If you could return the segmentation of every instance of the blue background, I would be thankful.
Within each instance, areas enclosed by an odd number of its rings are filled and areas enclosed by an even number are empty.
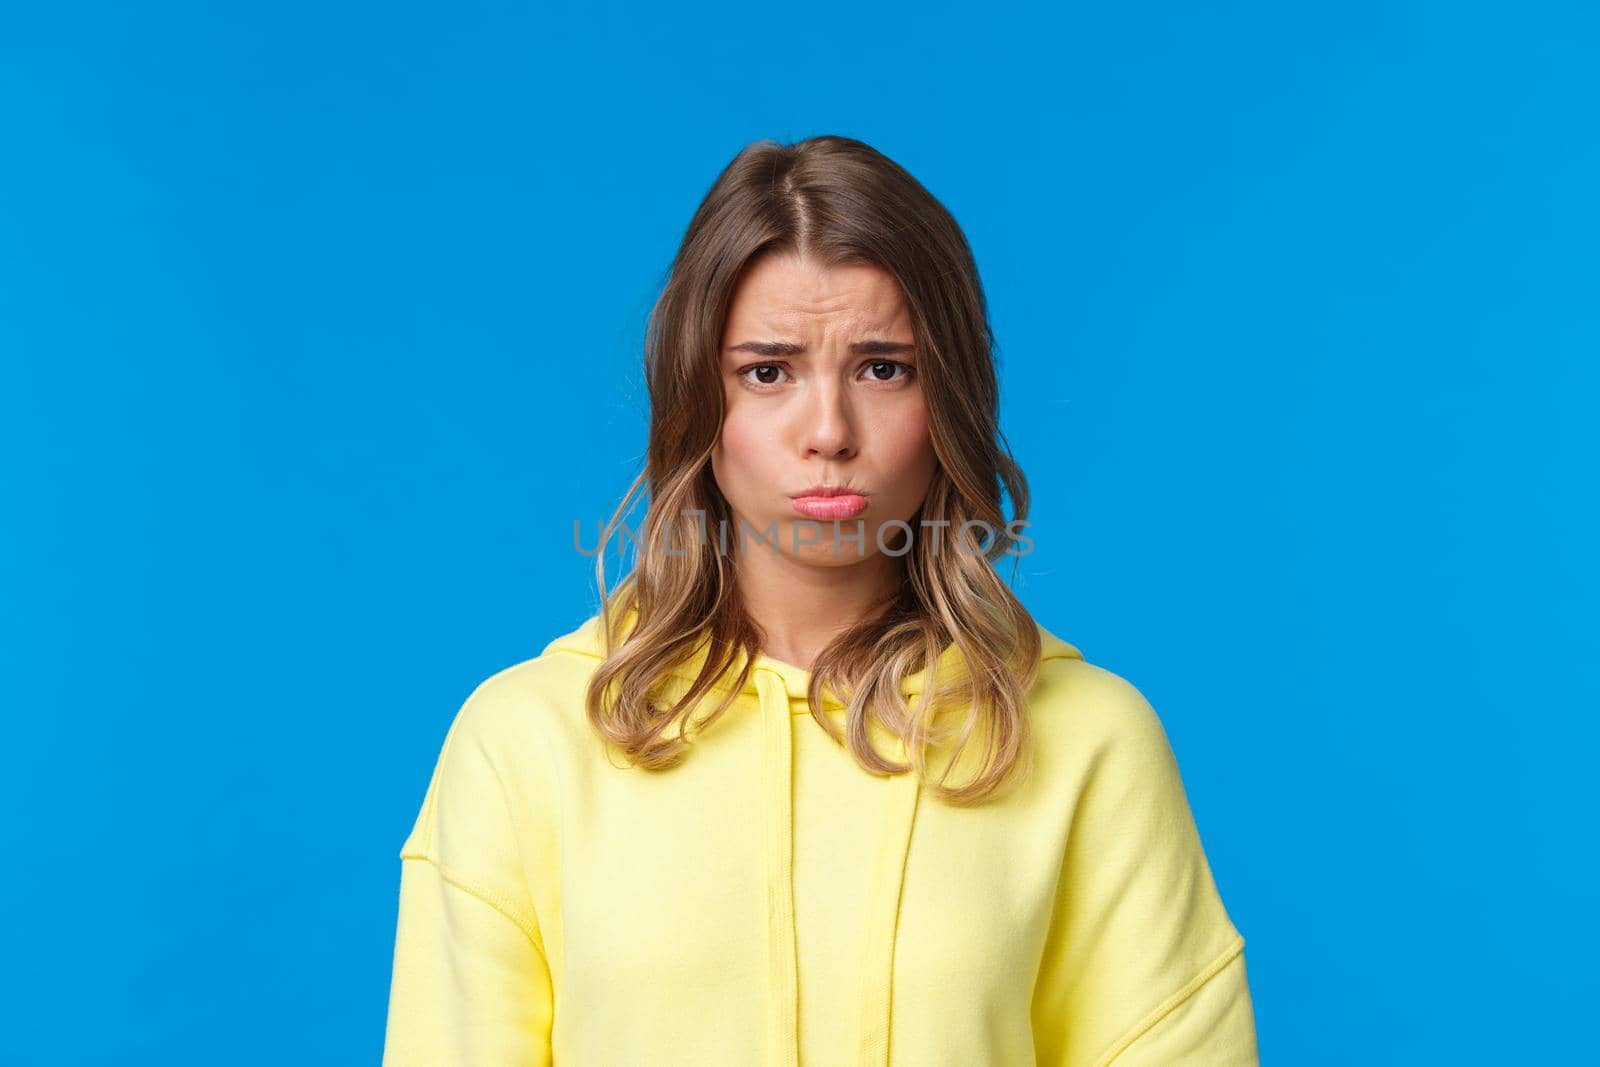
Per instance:
[[[0,20],[0,446],[3,450],[3,666],[7,1061],[26,1064],[376,1062],[382,1041],[402,843],[451,716],[477,680],[530,655],[592,610],[592,561],[573,552],[572,523],[606,518],[643,458],[643,321],[690,213],[720,168],[747,141],[834,132],[863,138],[909,168],[955,213],[976,249],[1000,342],[1005,429],[1037,497],[1017,590],[1045,625],[1142,688],[1167,723],[1225,902],[1244,936],[1267,1064],[1544,1062],[1590,1056],[1595,914],[1595,371],[1600,169],[1596,11],[1580,4],[1081,5],[1067,11],[945,4],[764,6],[167,4],[10,6]]]

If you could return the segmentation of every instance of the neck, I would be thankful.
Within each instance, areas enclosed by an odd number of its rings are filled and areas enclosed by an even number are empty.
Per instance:
[[[739,560],[739,584],[746,612],[767,637],[762,652],[772,658],[809,671],[821,651],[839,634],[880,608],[904,581],[904,559],[876,553],[846,562],[829,559],[826,563],[807,562],[780,553],[752,552]]]

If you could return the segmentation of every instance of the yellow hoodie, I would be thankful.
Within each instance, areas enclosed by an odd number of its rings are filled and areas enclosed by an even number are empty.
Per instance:
[[[650,773],[609,757],[584,716],[583,691],[603,652],[598,615],[531,658],[483,680],[455,715],[402,856],[399,907],[384,1056],[385,1067],[511,1065],[1011,1065],[1257,1065],[1253,1012],[1240,936],[1221,903],[1164,729],[1138,689],[1040,627],[1044,661],[1028,702],[1036,765],[1020,786],[983,805],[958,809],[924,796],[915,775],[871,776],[810,717],[806,670],[758,654],[748,685],[676,769]],[[900,741],[874,725],[878,751],[904,760]],[[953,644],[937,664],[941,680],[964,666]],[[671,679],[681,695],[703,661],[704,651]],[[922,692],[927,669],[904,680],[908,699]],[[830,698],[824,712],[843,722],[843,706]]]

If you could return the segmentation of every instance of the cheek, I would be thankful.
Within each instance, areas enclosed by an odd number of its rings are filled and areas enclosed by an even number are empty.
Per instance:
[[[747,466],[751,458],[757,451],[757,438],[758,427],[736,410],[730,410],[725,413],[717,447],[723,463],[731,467],[740,468]]]
[[[907,477],[917,476],[932,469],[935,459],[925,411],[919,407],[888,423],[886,442],[888,454],[898,472]]]
[[[741,411],[738,405],[732,405],[725,410],[719,438],[713,456],[713,468],[726,496],[742,497],[745,488],[765,480],[764,463],[772,454],[769,436],[772,430],[771,420],[753,417],[748,409]]]

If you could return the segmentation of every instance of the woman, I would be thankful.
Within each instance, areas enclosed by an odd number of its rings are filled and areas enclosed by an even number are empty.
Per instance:
[[[607,529],[610,537],[642,484],[650,491],[632,572],[608,595],[600,546],[599,612],[528,660],[484,680],[456,715],[410,836],[405,840],[385,1064],[887,1064],[1232,1065],[1258,1062],[1242,939],[1220,901],[1162,725],[1139,691],[1033,621],[994,567],[1022,550],[1027,483],[998,441],[998,396],[984,299],[970,249],[952,216],[903,169],[859,141],[821,136],[787,146],[758,141],[732,160],[695,213],[649,325],[646,359],[652,406],[647,463]]]

